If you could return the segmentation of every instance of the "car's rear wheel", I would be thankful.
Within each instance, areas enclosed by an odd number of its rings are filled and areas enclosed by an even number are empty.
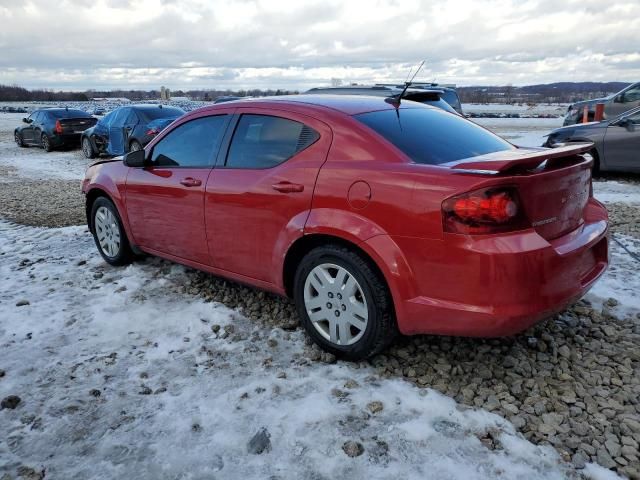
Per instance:
[[[41,143],[42,147],[46,152],[50,152],[52,151],[52,147],[51,142],[49,138],[44,132],[41,136]]]
[[[25,145],[22,136],[19,132],[14,132],[14,138],[15,142],[18,147],[25,147]]]
[[[97,247],[101,255],[106,262],[112,265],[117,266],[128,264],[133,260],[133,254],[119,215],[115,205],[108,199],[104,197],[100,197],[92,204],[91,217],[91,230]]]
[[[132,152],[140,150],[142,150],[143,147],[142,146],[138,141],[134,140],[130,143],[130,147],[129,151]]]
[[[388,346],[395,336],[397,330],[392,302],[385,282],[365,258],[350,249],[336,245],[327,245],[313,250],[304,257],[298,267],[294,281],[294,297],[298,313],[305,328],[314,341],[323,349],[343,358],[354,360],[360,360],[376,354]]]
[[[96,155],[91,144],[91,140],[87,137],[83,137],[81,147],[82,147],[82,151],[85,157],[89,159],[93,159]]]

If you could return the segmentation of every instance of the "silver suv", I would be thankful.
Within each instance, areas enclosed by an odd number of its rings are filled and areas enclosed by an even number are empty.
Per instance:
[[[629,85],[618,93],[602,98],[589,100],[575,103],[570,106],[566,114],[563,125],[566,126],[582,122],[584,107],[588,105],[588,121],[593,121],[595,117],[595,105],[601,103],[605,104],[604,111],[604,119],[617,117],[622,114],[636,107],[640,106],[640,82]]]

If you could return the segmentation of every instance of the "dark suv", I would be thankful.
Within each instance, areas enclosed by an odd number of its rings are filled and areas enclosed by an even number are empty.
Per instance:
[[[49,108],[37,110],[23,120],[23,124],[15,128],[14,137],[16,144],[21,147],[30,146],[40,146],[47,152],[64,145],[79,145],[81,133],[86,129],[96,124],[97,120],[89,114],[81,110],[65,108]]]
[[[605,105],[604,110],[604,119],[612,119],[634,108],[640,106],[640,82],[629,85],[618,93],[606,97],[579,102],[570,105],[566,114],[563,125],[566,126],[582,122],[584,107],[588,106],[588,121],[593,121],[595,117],[595,105],[601,103]]]
[[[310,94],[356,95],[364,95],[394,98],[400,95],[404,87],[392,85],[376,85],[372,86],[364,85],[355,85],[353,86],[323,87],[319,88],[313,88],[303,93]],[[459,99],[457,103],[458,108],[447,102],[445,96],[448,93],[443,88],[427,88],[421,87],[414,88],[413,86],[404,93],[403,99],[417,102],[437,107],[443,110],[453,113],[462,114]],[[457,100],[457,93],[455,96]]]

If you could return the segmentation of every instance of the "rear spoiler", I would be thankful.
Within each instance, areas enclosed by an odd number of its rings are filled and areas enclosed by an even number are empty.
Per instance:
[[[448,164],[449,167],[455,170],[472,171],[478,173],[492,174],[503,173],[515,168],[522,170],[529,170],[534,169],[546,161],[548,165],[555,163],[554,159],[565,158],[589,152],[593,147],[593,143],[577,143],[571,145],[550,149],[532,149],[520,148],[481,156]]]

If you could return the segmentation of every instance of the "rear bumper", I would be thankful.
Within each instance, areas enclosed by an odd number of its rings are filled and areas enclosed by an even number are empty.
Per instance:
[[[605,271],[608,265],[608,220],[605,208],[598,201],[590,200],[585,223],[573,232],[551,241],[546,240],[532,230],[497,236],[475,237],[460,235],[447,235],[438,246],[434,242],[412,239],[396,239],[409,263],[412,272],[411,285],[392,286],[392,291],[413,292],[401,299],[394,295],[399,330],[405,334],[416,334],[420,333],[480,337],[491,337],[512,335],[562,310],[583,296]]]
[[[58,134],[50,136],[50,140],[52,145],[57,146],[75,144],[79,144],[81,137],[81,133],[75,133],[71,134]]]

